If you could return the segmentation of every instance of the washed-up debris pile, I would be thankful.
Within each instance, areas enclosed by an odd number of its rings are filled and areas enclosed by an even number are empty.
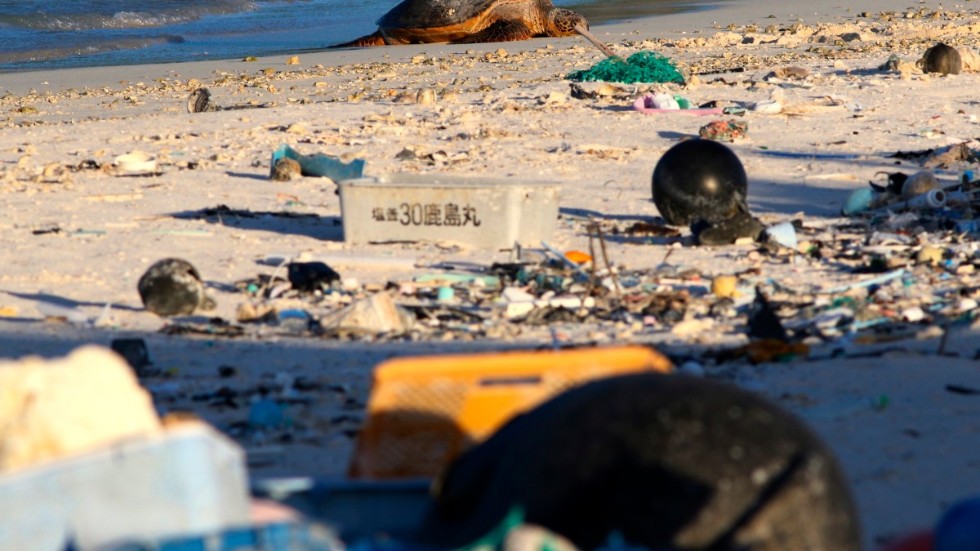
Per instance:
[[[979,256],[975,236],[914,212],[885,216],[814,221],[798,220],[788,225],[795,247],[767,241],[743,243],[734,250],[749,267],[735,273],[709,273],[670,262],[671,251],[692,239],[673,228],[648,221],[568,220],[591,237],[590,251],[558,251],[544,243],[541,249],[525,249],[515,261],[483,265],[466,263],[419,268],[406,277],[367,285],[342,275],[323,262],[284,262],[267,273],[235,284],[242,297],[235,322],[216,320],[203,325],[175,317],[162,330],[171,333],[201,332],[213,335],[289,336],[364,341],[463,341],[479,339],[549,338],[557,342],[643,341],[688,344],[732,344],[737,348],[762,340],[799,356],[817,345],[835,349],[912,337],[938,337],[952,325],[973,323],[980,297]],[[607,238],[638,245],[667,245],[664,259],[653,269],[636,270],[607,256],[605,248]],[[778,267],[825,270],[829,276],[818,284],[800,283],[772,276]],[[749,355],[751,361],[768,361],[783,354]]]

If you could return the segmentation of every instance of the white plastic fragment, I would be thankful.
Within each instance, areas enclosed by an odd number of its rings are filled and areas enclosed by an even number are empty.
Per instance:
[[[653,96],[652,101],[655,109],[671,109],[675,110],[681,107],[674,97],[666,93],[659,93],[654,95]]]
[[[157,171],[157,160],[145,152],[139,151],[134,151],[130,153],[118,156],[113,160],[118,172],[128,175],[149,174]]]
[[[765,114],[777,114],[782,112],[784,107],[780,101],[773,99],[765,100],[758,102],[752,106],[752,111]]]
[[[901,314],[902,318],[907,322],[912,323],[916,323],[924,320],[926,316],[924,311],[918,306],[915,306],[904,309]]]
[[[771,240],[783,247],[795,250],[798,244],[796,232],[795,228],[791,222],[785,222],[769,226],[765,231]]]

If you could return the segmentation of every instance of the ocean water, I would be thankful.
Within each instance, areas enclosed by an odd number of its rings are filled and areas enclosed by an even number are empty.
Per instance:
[[[76,67],[173,62],[299,53],[318,50],[374,32],[376,20],[396,4],[397,0],[118,0],[0,0],[0,72]],[[713,0],[556,0],[554,4],[581,12],[592,24],[687,10],[709,9]]]

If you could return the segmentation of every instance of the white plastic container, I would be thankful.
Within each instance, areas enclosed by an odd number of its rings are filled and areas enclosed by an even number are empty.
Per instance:
[[[228,527],[246,525],[249,521],[249,492],[243,452],[236,444],[204,424],[188,423],[155,436],[128,440],[93,452],[6,474],[0,476],[0,551],[62,551],[70,540],[77,549],[88,550],[123,540],[151,541],[162,537],[213,532]]]
[[[393,174],[384,176],[346,180],[339,183],[345,240],[349,244],[398,241],[426,241],[455,242],[481,248],[510,248],[516,243],[537,245],[540,241],[550,239],[557,223],[559,187],[556,183],[533,181],[519,181],[482,177],[467,177],[438,174],[426,175]]]

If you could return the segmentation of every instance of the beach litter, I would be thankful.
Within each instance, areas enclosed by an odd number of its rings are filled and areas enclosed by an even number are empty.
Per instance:
[[[70,548],[95,549],[129,538],[142,539],[213,530],[248,522],[248,493],[242,452],[228,439],[202,423],[184,422],[171,426],[160,422],[149,392],[140,386],[132,369],[116,353],[98,346],[80,347],[66,357],[47,361],[36,357],[0,363],[1,417],[7,421],[0,429],[0,491],[6,498],[0,507],[7,529],[0,531],[0,548],[57,551]]]
[[[147,310],[164,317],[192,314],[199,310],[213,310],[216,304],[206,291],[205,286],[197,269],[186,260],[178,258],[166,258],[156,262],[148,268],[138,281],[137,286],[142,303]]]
[[[723,142],[732,142],[746,138],[748,131],[748,123],[744,121],[726,120],[717,120],[709,123],[703,126],[699,129],[698,133],[701,138]]]
[[[273,152],[270,164],[270,178],[278,180],[283,179],[289,179],[295,174],[297,166],[301,175],[308,176],[326,177],[337,183],[343,180],[362,178],[365,164],[365,159],[356,159],[346,162],[337,157],[320,153],[312,154],[302,154],[287,145],[283,144]],[[283,163],[287,163],[283,169],[278,166]]]
[[[633,108],[640,113],[649,114],[671,114],[675,113],[679,114],[704,116],[715,115],[720,115],[724,113],[724,108],[712,107],[703,108],[697,107],[692,107],[689,101],[680,96],[672,96],[668,94],[652,94],[648,93],[640,96],[633,102]]]
[[[560,185],[556,182],[507,178],[462,176],[451,174],[417,174],[396,173],[375,177],[345,179],[339,183],[345,243],[352,244],[416,241],[457,243],[484,249],[512,247],[516,243],[533,245],[543,239],[550,239],[557,225]]]
[[[442,475],[431,508],[417,536],[421,542],[444,548],[460,548],[485,536],[488,527],[497,526],[518,506],[528,521],[539,522],[581,549],[601,548],[611,532],[618,532],[635,546],[650,549],[680,548],[715,549],[738,548],[747,538],[759,544],[779,533],[780,547],[855,551],[861,547],[856,509],[845,478],[831,451],[801,421],[762,399],[729,384],[672,374],[641,373],[600,378],[558,395],[514,419],[456,459]],[[668,510],[676,513],[661,518],[661,530],[647,530],[650,515]],[[615,488],[611,494],[589,492],[591,488]],[[709,519],[701,515],[706,509],[713,512]],[[758,533],[752,529],[770,525]],[[793,497],[774,500],[775,495]]]
[[[157,159],[147,153],[140,151],[134,151],[129,153],[115,157],[112,167],[115,175],[122,176],[157,176],[163,173],[158,168]]]
[[[705,139],[686,140],[670,148],[658,161],[652,176],[652,197],[660,213],[670,225],[689,225],[699,242],[708,245],[732,244],[741,238],[756,239],[764,228],[749,212],[746,197],[748,181],[743,165],[733,151],[716,141]]]
[[[594,81],[617,82],[629,84],[640,83],[671,83],[684,84],[685,78],[668,58],[659,53],[647,51],[642,51],[630,55],[625,61],[621,58],[608,58],[597,63],[589,69],[576,71],[568,74],[566,78],[573,81]]]
[[[384,479],[439,476],[456,457],[476,444],[485,440],[513,417],[530,409],[570,387],[606,377],[631,373],[650,372],[670,373],[673,367],[668,359],[650,348],[638,346],[607,346],[603,347],[547,351],[512,351],[496,353],[450,354],[395,359],[381,363],[375,370],[363,430],[359,433],[348,471],[350,477],[377,480]]]
[[[317,261],[310,262],[290,262],[287,266],[287,278],[292,288],[302,292],[307,292],[322,291],[328,289],[335,283],[341,281],[341,275],[325,263]]]

